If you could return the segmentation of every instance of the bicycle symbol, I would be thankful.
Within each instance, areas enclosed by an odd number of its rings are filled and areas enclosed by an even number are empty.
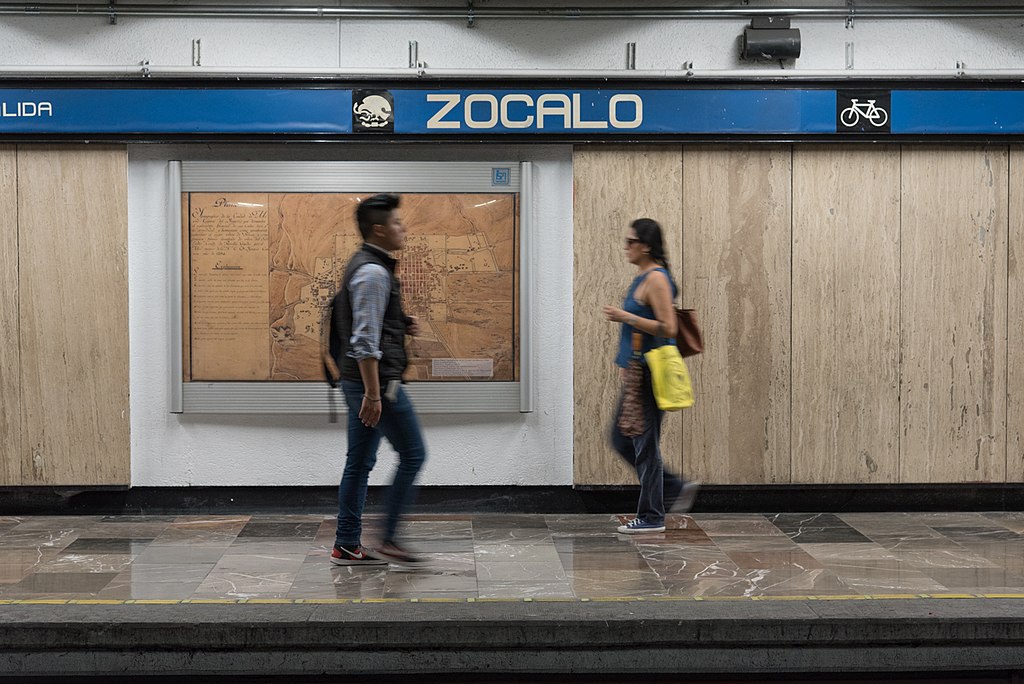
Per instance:
[[[875,105],[876,100],[872,99],[867,100],[866,103],[862,103],[857,99],[851,99],[851,106],[843,110],[840,115],[840,120],[844,126],[849,127],[856,126],[862,116],[870,122],[874,127],[881,127],[885,125],[888,119],[888,115],[885,109],[880,108]]]

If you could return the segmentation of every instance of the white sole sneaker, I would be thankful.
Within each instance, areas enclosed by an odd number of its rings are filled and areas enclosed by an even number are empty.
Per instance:
[[[669,511],[671,513],[675,513],[679,514],[689,512],[693,506],[698,492],[702,483],[699,481],[685,482],[678,497],[673,503]]]
[[[617,528],[618,532],[622,534],[632,534],[655,533],[661,533],[665,532],[665,526],[649,526],[641,528],[631,527],[627,525],[622,525]]]

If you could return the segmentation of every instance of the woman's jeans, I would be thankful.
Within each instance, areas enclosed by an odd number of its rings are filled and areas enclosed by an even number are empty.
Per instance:
[[[425,459],[426,453],[421,430],[414,408],[405,391],[404,387],[400,387],[395,402],[382,397],[382,411],[379,423],[373,429],[364,425],[358,416],[365,388],[361,382],[342,381],[341,386],[348,409],[348,446],[346,463],[339,489],[339,509],[336,538],[337,545],[352,549],[360,544],[362,528],[362,517],[367,491],[368,476],[375,464],[381,437],[385,437],[399,454],[399,464],[387,496],[386,507],[386,519],[382,542],[393,542],[400,516],[413,499],[414,481]]]
[[[643,433],[635,437],[625,437],[620,431],[618,425],[623,399],[621,391],[611,429],[611,442],[614,449],[636,470],[640,485],[640,492],[636,516],[656,525],[664,524],[667,500],[670,507],[683,488],[683,479],[665,470],[659,448],[661,425],[664,412],[658,409],[654,399],[649,372],[645,367],[642,391],[645,426]]]

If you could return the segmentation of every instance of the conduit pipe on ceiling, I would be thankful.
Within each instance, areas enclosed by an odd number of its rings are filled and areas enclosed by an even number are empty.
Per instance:
[[[834,70],[768,69],[702,70],[694,69],[672,70],[494,69],[386,68],[234,67],[156,66],[145,64],[122,66],[63,66],[41,65],[0,66],[0,77],[69,78],[124,78],[133,77],[156,78],[291,79],[358,80],[386,79],[403,80],[429,79],[468,80],[538,80],[543,79],[628,81],[657,80],[673,81],[708,80],[781,81],[820,80],[908,80],[912,79],[1024,81],[1024,69],[1004,69],[968,70],[964,68],[937,70]]]
[[[775,15],[806,19],[830,18],[837,19],[927,19],[960,18],[1024,18],[1024,6],[869,6],[858,5],[793,7],[776,6],[764,7],[737,6],[725,7],[510,7],[506,8],[479,6],[467,7],[389,7],[271,6],[200,4],[67,3],[55,2],[39,4],[19,3],[0,3],[0,14],[35,16],[64,15],[118,17],[122,16],[171,17],[175,16],[233,18],[366,19],[397,19],[401,20],[448,19],[458,20],[503,19],[702,19],[745,18],[761,15]]]

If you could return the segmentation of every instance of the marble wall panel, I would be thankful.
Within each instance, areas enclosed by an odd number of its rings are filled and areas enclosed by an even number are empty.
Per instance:
[[[897,481],[899,452],[899,317],[900,151],[897,146],[833,147],[794,147],[793,218],[792,424],[793,482],[868,483]]]
[[[1007,433],[1006,482],[1024,482],[1024,348],[1021,337],[1024,332],[1024,147],[1013,145],[1010,150],[1009,193],[1009,226],[1007,272],[1008,277],[1007,374]]]
[[[15,146],[0,146],[0,398],[0,484],[19,484],[21,479],[21,401],[19,327],[18,245],[17,206],[17,154]]]
[[[902,147],[901,334],[901,445],[900,482],[1002,482],[1006,476],[1007,306],[1008,151],[1006,147]]]
[[[666,241],[666,251],[675,277],[680,284],[682,209],[681,147],[667,145],[656,147],[627,147],[590,146],[577,148],[574,153],[574,276],[573,280],[574,410],[574,481],[578,484],[635,484],[636,473],[626,466],[608,445],[608,430],[621,382],[613,362],[618,342],[619,327],[605,320],[600,311],[603,304],[619,306],[636,270],[624,259],[623,240],[631,221],[642,216],[656,219],[662,226]],[[667,467],[678,472],[681,467],[681,414],[667,414],[662,429],[662,451]]]
[[[706,341],[706,351],[689,362],[696,395],[695,407],[683,413],[685,471],[703,480],[719,483],[773,483],[790,481],[790,458],[791,174],[792,152],[790,146],[729,146],[685,146],[683,161],[683,292],[686,305],[696,309],[702,318]]]
[[[57,485],[119,484],[129,483],[127,216],[127,152],[125,147],[81,146],[18,147],[18,202],[20,285],[20,348],[22,399],[22,483]]]

